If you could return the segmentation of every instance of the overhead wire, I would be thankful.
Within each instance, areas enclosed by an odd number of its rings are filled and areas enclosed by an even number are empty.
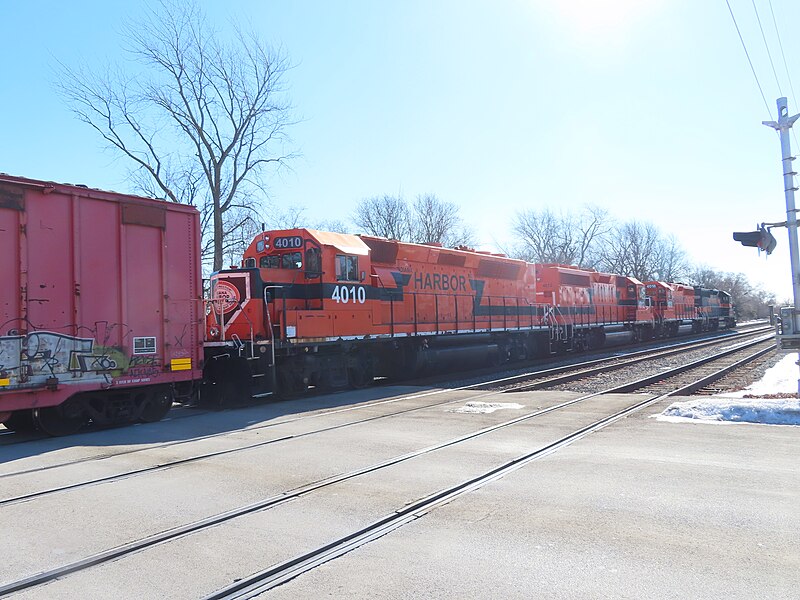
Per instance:
[[[768,103],[762,87],[751,59],[742,35],[730,4],[729,0],[725,0],[738,35],[752,72],[770,118],[772,120],[772,112]]]
[[[781,52],[782,57],[788,81],[789,81],[791,92],[792,90],[793,102],[795,101],[796,95],[794,91],[793,85],[788,66],[783,46],[772,4],[772,0],[769,0],[769,5],[772,17],[775,30]]]
[[[758,11],[756,5],[755,0],[752,0],[752,3],[759,27],[765,46],[769,60],[781,98],[783,94],[781,86],[774,64],[769,47]]]

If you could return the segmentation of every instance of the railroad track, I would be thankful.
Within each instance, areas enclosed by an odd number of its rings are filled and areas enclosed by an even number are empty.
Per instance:
[[[262,593],[303,573],[424,516],[428,512],[558,450],[633,413],[672,395],[684,393],[693,386],[707,386],[709,379],[733,368],[730,363],[689,383],[672,384],[672,389],[632,400],[628,406],[558,438],[533,448],[516,458],[454,485],[443,488],[423,499],[406,505],[363,528],[287,560],[270,566],[208,596],[208,598],[250,598]],[[320,492],[337,484],[388,468],[406,461],[523,423],[549,413],[565,410],[569,407],[599,396],[622,391],[622,385],[599,392],[585,395],[472,432],[350,471],[331,476],[248,504],[106,550],[32,576],[0,585],[0,596],[23,591],[71,574],[126,557],[151,547],[206,530],[249,514],[270,509],[301,497]],[[639,381],[627,384],[631,390],[646,389],[652,382]],[[753,355],[757,354],[743,346],[724,354],[725,358],[746,350]],[[674,370],[676,375],[689,372],[685,365]],[[721,360],[723,355],[704,359],[704,363]],[[497,391],[487,391],[477,397],[495,396]],[[661,373],[661,378],[666,380],[668,373]],[[751,346],[763,342],[750,342]]]
[[[692,350],[710,347],[760,333],[768,328],[761,327],[709,340],[689,341],[673,344],[668,347],[644,350],[629,354],[585,361],[548,369],[532,371],[475,384],[457,385],[451,389],[498,391],[506,390],[519,391],[552,387],[634,364],[667,356],[672,356]],[[124,478],[168,469],[179,465],[251,449],[308,435],[330,431],[327,426],[298,435],[284,436],[223,451],[202,454],[177,461],[161,461],[153,466],[99,478],[77,484],[67,485],[12,498],[0,499],[0,505],[88,485],[111,482]],[[229,430],[205,435],[193,436],[189,439],[149,445],[145,447],[106,453],[39,467],[24,469],[7,473],[0,473],[0,479],[61,468],[83,463],[101,461],[123,456],[147,452],[235,434]],[[377,406],[394,404],[410,399],[441,394],[442,390],[434,390],[370,402],[342,408],[335,408],[312,414],[283,419],[248,428],[245,431],[265,430],[289,423],[319,418],[338,413],[372,409]],[[391,417],[410,411],[402,409],[366,419],[358,419],[339,425],[337,429],[378,419]],[[194,414],[188,409],[179,409],[170,421],[208,414],[206,410]],[[411,410],[420,410],[452,402],[444,401],[418,407]]]
[[[753,382],[761,377],[766,370],[774,363],[776,358],[780,359],[780,355],[766,353],[747,364],[744,368],[734,370],[721,378],[693,391],[692,394],[696,396],[703,396],[721,394],[741,390],[745,388]]]
[[[678,338],[662,339],[630,345],[606,348],[586,353],[553,355],[542,359],[538,359],[532,364],[514,368],[474,369],[463,372],[452,372],[400,382],[408,385],[461,387],[479,384],[482,380],[490,385],[498,381],[505,381],[511,384],[521,381],[528,377],[535,378],[558,374],[574,368],[582,368],[606,364],[610,361],[649,355],[655,352],[675,350],[677,354],[686,348],[717,344],[730,340],[768,332],[774,333],[774,327],[763,322],[754,322],[733,330],[718,331],[707,334],[695,334]],[[545,366],[556,364],[552,367]]]
[[[125,479],[166,470],[210,459],[253,450],[274,444],[285,442],[413,412],[455,403],[461,400],[441,400],[410,408],[404,407],[364,418],[357,418],[336,425],[311,428],[303,432],[281,435],[217,451],[202,453],[175,460],[156,460],[152,465],[95,478],[34,491],[0,499],[0,507],[54,494],[100,484],[106,484]],[[602,359],[500,379],[485,383],[463,386],[455,389],[495,391],[521,391],[550,388],[587,377],[659,357],[670,356],[693,349],[709,347],[738,336],[730,336],[723,340],[684,342],[665,350],[661,349],[641,351],[631,356]],[[139,448],[101,454],[44,466],[24,469],[0,474],[0,480],[67,467],[89,462],[95,463],[122,456],[143,453],[154,453],[158,450],[221,437],[233,436],[238,432],[225,431],[211,434]],[[247,428],[245,433],[269,430],[291,423],[324,417],[339,413],[371,409],[429,396],[434,397],[448,390],[435,390],[407,395],[275,421]],[[533,383],[527,383],[531,377],[541,377]],[[749,331],[737,337],[746,337],[754,333]]]
[[[699,347],[718,343],[722,340],[736,338],[753,334],[757,331],[773,331],[772,326],[756,323],[743,326],[735,332],[714,332],[711,338],[704,337],[699,341],[695,339],[675,343],[662,340],[647,343],[656,345],[656,349],[646,349],[624,354],[633,357],[659,351],[666,346],[667,350],[677,354],[683,348],[695,345]],[[466,372],[441,374],[414,380],[391,382],[400,385],[440,385],[450,387],[468,388],[470,384],[464,382],[464,377],[468,375],[471,381],[478,379],[488,379],[489,384],[497,380],[498,369],[473,369]],[[575,361],[564,356],[550,357],[537,361],[538,365],[551,363],[555,360],[567,360],[565,365],[543,370],[539,369],[533,371],[529,368],[513,375],[505,375],[500,378],[505,379],[510,383],[529,377],[545,377],[573,368],[585,368],[594,364],[598,365],[607,364],[609,349],[599,353],[603,358]],[[38,432],[12,432],[0,426],[0,447],[39,441],[49,437]],[[164,421],[191,418],[205,414],[210,411],[200,409],[175,406]],[[108,429],[90,426],[79,433],[95,433]],[[500,373],[510,373],[507,365]],[[613,356],[619,357],[619,349]],[[625,359],[615,358],[620,361]]]
[[[668,395],[690,395],[738,369],[745,367],[766,354],[776,349],[777,345],[770,335],[767,339],[758,339],[728,350],[718,355],[702,358],[669,371],[644,378],[626,385],[619,386],[618,391],[623,393],[635,391],[639,393],[662,393],[666,390],[671,390]]]
[[[513,392],[550,389],[571,383],[588,381],[594,377],[643,363],[686,354],[696,351],[710,349],[723,344],[728,344],[733,340],[747,339],[754,336],[759,340],[774,339],[773,335],[763,335],[770,327],[740,333],[723,338],[679,343],[668,347],[643,350],[623,355],[591,360],[538,371],[523,373],[497,380],[471,386],[472,389],[481,389]]]

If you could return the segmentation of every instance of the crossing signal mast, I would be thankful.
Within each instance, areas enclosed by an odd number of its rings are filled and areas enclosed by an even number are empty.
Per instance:
[[[798,224],[794,193],[798,189],[794,183],[794,178],[797,174],[792,167],[792,162],[796,159],[791,154],[789,131],[800,115],[789,116],[787,97],[777,99],[778,121],[765,121],[761,123],[777,130],[780,135],[787,219],[785,225],[788,229],[790,258],[791,262],[794,306],[781,308],[781,322],[778,340],[781,350],[800,350],[800,256],[798,252]],[[770,237],[774,249],[775,241],[763,223],[758,232],[734,233],[734,239],[746,245],[752,245],[750,241],[756,241],[755,245],[770,252]],[[797,386],[800,393],[800,379]],[[758,234],[757,240],[752,234]],[[768,238],[764,237],[765,232]]]

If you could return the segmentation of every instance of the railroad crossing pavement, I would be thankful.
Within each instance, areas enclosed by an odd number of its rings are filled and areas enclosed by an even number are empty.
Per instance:
[[[261,596],[279,599],[324,597],[347,598],[548,598],[571,599],[622,598],[741,598],[798,599],[797,574],[800,569],[800,464],[800,427],[741,424],[722,425],[660,422],[650,417],[677,398],[617,423],[427,515],[410,524]]]
[[[800,446],[800,427],[666,423],[648,417],[666,407],[666,403],[631,416],[429,513],[418,520],[263,595],[280,598],[798,598],[795,580],[800,564],[800,526],[796,517],[800,486],[797,450]],[[44,570],[63,564],[71,548],[107,548],[104,542],[140,535],[289,489],[294,485],[392,456],[517,416],[514,410],[485,414],[455,414],[440,406],[208,461],[2,509],[6,558],[0,564],[0,582],[15,579],[2,571],[15,563],[15,552],[41,556],[35,567]],[[609,406],[626,404],[629,397],[618,395],[567,414],[553,413],[493,436],[423,458],[282,505],[20,593],[20,598],[198,598],[248,574],[354,530],[426,494],[514,456],[573,426],[574,419],[592,421]],[[231,437],[197,440],[196,435],[256,426],[265,419],[285,419],[347,402],[409,392],[409,388],[387,388],[269,405],[44,442],[51,452],[11,461],[7,469],[57,461],[63,451],[74,457],[107,452],[116,444],[187,440],[189,444],[167,448],[178,457],[236,443]],[[531,409],[578,395],[561,392],[531,392],[486,398],[486,393],[446,391],[443,398],[517,402]],[[357,416],[350,412],[312,419],[316,427]],[[235,434],[240,442],[269,434],[268,429]],[[276,429],[295,434],[311,422],[297,421]],[[100,467],[87,463],[87,476]],[[136,466],[147,460],[136,453]],[[57,536],[47,530],[64,526]]]

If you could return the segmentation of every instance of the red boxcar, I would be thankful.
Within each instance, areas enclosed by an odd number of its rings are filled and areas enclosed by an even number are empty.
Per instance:
[[[74,186],[0,175],[0,265],[7,279],[0,288],[0,420],[12,428],[22,428],[31,416],[40,428],[51,434],[67,433],[91,419],[99,423],[115,423],[133,420],[158,420],[172,405],[173,395],[202,374],[202,285],[199,256],[199,218],[196,210],[188,206]]]

